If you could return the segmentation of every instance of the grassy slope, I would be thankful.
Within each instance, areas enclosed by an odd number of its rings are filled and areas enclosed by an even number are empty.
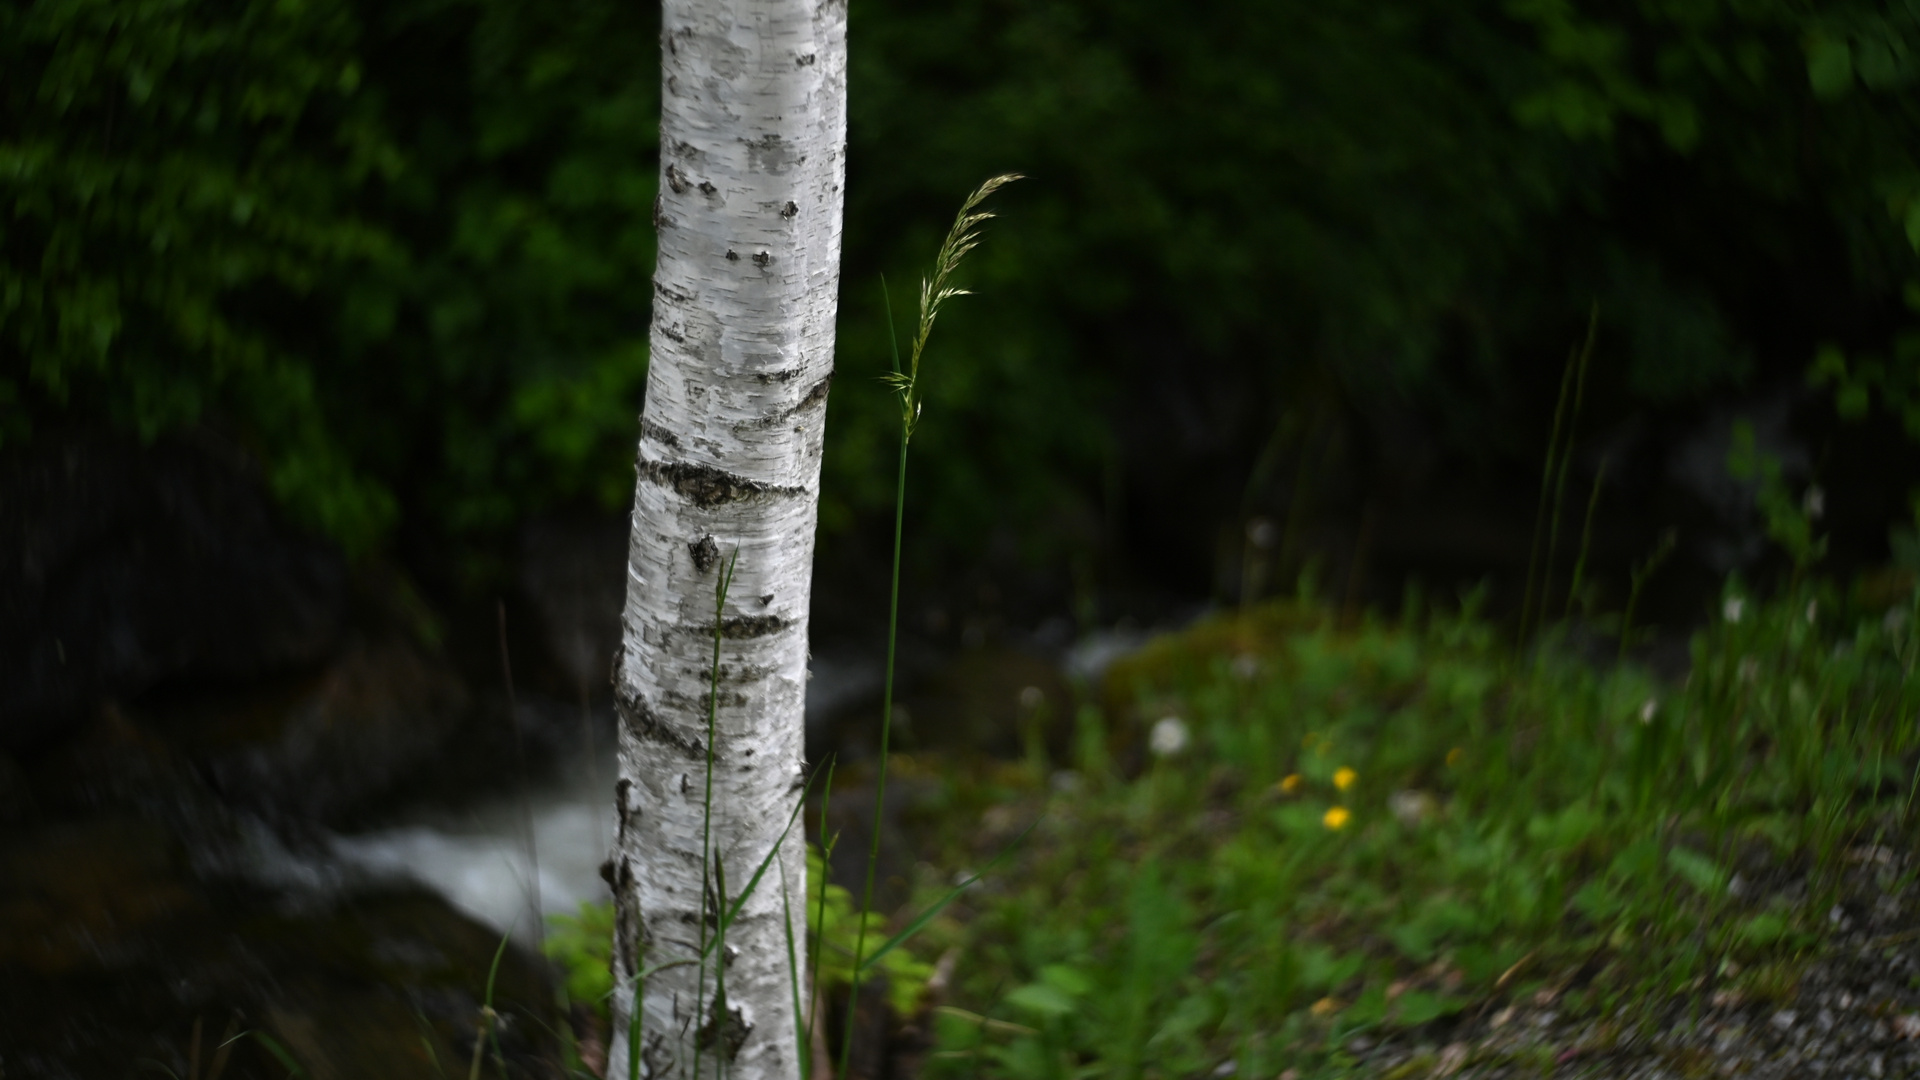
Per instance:
[[[1708,985],[1758,998],[1786,994],[1806,959],[1848,850],[1911,837],[1915,747],[1914,604],[1843,612],[1833,596],[1806,589],[1767,604],[1730,592],[1720,618],[1694,639],[1692,676],[1673,687],[1634,667],[1595,668],[1548,646],[1518,661],[1471,617],[1433,615],[1404,625],[1340,626],[1319,608],[1282,603],[1207,622],[1155,644],[1108,675],[1105,708],[1084,708],[1076,721],[1070,772],[1038,759],[997,770],[991,786],[950,792],[954,808],[998,800],[982,831],[958,841],[948,865],[985,858],[1035,815],[1042,823],[1007,861],[922,943],[923,954],[959,948],[957,990],[937,1018],[933,1076],[1202,1076],[1233,1062],[1238,1076],[1337,1075],[1356,1034],[1443,1033],[1452,1018],[1545,989],[1565,1008],[1632,1022]],[[1805,866],[1812,884],[1800,905],[1756,901],[1736,872],[1758,859]]]

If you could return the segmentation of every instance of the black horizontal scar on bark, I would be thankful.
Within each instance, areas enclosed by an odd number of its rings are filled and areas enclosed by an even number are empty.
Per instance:
[[[710,509],[764,495],[781,495],[788,496],[804,494],[805,488],[772,485],[742,477],[710,466],[684,462],[643,462],[638,467],[639,474],[652,483],[669,488],[701,509]]]
[[[693,757],[703,757],[703,747],[700,741],[679,731],[656,715],[646,702],[631,694],[617,690],[615,696],[616,709],[624,726],[637,738],[651,742],[672,746]]]
[[[788,627],[791,622],[776,615],[747,616],[743,615],[722,620],[719,625],[720,636],[729,640],[745,640],[773,635]],[[716,629],[711,623],[703,626],[684,627],[684,632],[695,634],[710,640]]]
[[[673,433],[652,422],[643,420],[641,427],[642,438],[650,438],[670,448],[677,449],[682,445],[679,438]]]
[[[792,406],[776,413],[735,424],[734,431],[739,432],[769,428],[783,424],[802,412],[824,404],[827,398],[832,377],[830,373],[812,386],[800,400]]]

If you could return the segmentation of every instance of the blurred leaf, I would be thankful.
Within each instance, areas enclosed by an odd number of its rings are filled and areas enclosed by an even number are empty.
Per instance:
[[[1824,100],[1835,100],[1845,95],[1852,85],[1853,73],[1852,47],[1844,40],[1817,34],[1807,44],[1807,71],[1809,83],[1816,95]]]

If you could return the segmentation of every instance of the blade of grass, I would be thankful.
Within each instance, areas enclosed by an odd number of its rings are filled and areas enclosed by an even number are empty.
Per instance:
[[[791,890],[782,864],[780,869],[784,943],[787,952],[790,988],[795,1017],[796,1056],[800,1066],[801,1080],[809,1080],[811,1073],[811,1059],[807,1013],[803,1006],[800,982],[800,966],[795,944],[790,898]]]
[[[492,1006],[498,971],[511,931],[503,934],[491,962],[485,987],[481,1013],[481,1025],[477,1033],[468,1076],[470,1080],[478,1080],[481,1061],[487,1038],[493,1026],[492,1020],[495,1015]]]
[[[857,972],[863,972],[880,962],[885,956],[915,935],[942,910],[967,889],[980,880],[1019,845],[1038,826],[1040,818],[1031,823],[990,861],[978,871],[950,890],[938,900],[924,909],[903,929],[891,937],[855,968]]]
[[[1558,469],[1549,524],[1546,556],[1541,572],[1541,606],[1540,619],[1544,620],[1547,602],[1552,590],[1551,583],[1559,536],[1566,484],[1584,400],[1584,387],[1597,332],[1597,300],[1591,310],[1587,335],[1579,351],[1573,404],[1567,420],[1567,436],[1558,453]]]
[[[718,912],[709,909],[713,883],[711,832],[713,812],[713,769],[715,753],[714,745],[717,726],[718,685],[722,645],[725,602],[737,562],[738,550],[737,544],[716,582],[714,613],[713,648],[710,670],[710,689],[708,697],[701,855],[701,908],[699,922],[699,972],[697,977],[693,1027],[696,1032],[702,1027],[701,1016],[705,1008],[706,963],[710,948],[708,930],[709,918],[718,919]],[[701,1054],[695,1045],[693,1080],[700,1080]]]
[[[822,853],[821,866],[822,870],[815,918],[812,923],[815,928],[809,951],[809,994],[816,1002],[819,998],[819,975],[824,928],[830,858],[837,843],[837,834],[830,836],[826,830],[832,786],[832,777],[836,761],[829,759],[819,825]],[[817,1006],[808,1013],[808,1046],[812,1045],[819,1010]]]
[[[308,1075],[306,1071],[283,1045],[264,1032],[255,1031],[251,1033],[283,1067],[287,1068],[290,1076],[303,1077]]]
[[[735,921],[748,898],[754,893],[768,868],[774,863],[782,845],[805,807],[805,801],[813,783],[810,778],[771,851],[758,864],[745,889],[728,904],[722,901],[719,925],[721,933]],[[816,771],[814,779],[820,774]]]
[[[1546,517],[1559,444],[1573,376],[1574,358],[1570,356],[1563,375],[1551,430],[1537,506],[1527,580],[1520,617],[1518,636],[1520,643],[1525,641],[1534,606],[1543,543],[1546,535]]]
[[[1583,583],[1584,575],[1591,546],[1592,534],[1598,500],[1610,458],[1603,456],[1593,482],[1586,510],[1581,542],[1562,620],[1570,620]]]

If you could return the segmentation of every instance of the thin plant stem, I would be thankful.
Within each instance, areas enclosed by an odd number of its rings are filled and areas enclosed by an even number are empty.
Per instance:
[[[533,925],[534,946],[536,953],[540,952],[544,939],[538,895],[538,862],[534,827],[526,768],[526,756],[517,715],[517,705],[507,640],[506,614],[503,601],[497,601],[497,639],[508,709],[508,721],[514,743],[518,792],[528,864],[528,876],[524,882],[529,915]]]
[[[801,1080],[808,1080],[811,1073],[811,1058],[809,1042],[810,1026],[806,1009],[803,1007],[800,972],[794,934],[790,884],[785,873],[784,864],[779,865],[783,921],[782,925],[789,967],[791,994],[795,1020],[796,1058],[799,1064]]]
[[[1609,461],[1608,457],[1603,457],[1595,476],[1586,510],[1580,547],[1568,593],[1563,619],[1571,620],[1574,605],[1580,594],[1591,545],[1593,527],[1599,498]]]
[[[910,429],[903,428],[900,444],[896,485],[896,505],[889,610],[889,624],[883,692],[883,721],[881,731],[872,830],[861,905],[856,916],[857,930],[844,1037],[836,1073],[844,1078],[850,1060],[866,934],[867,914],[871,909],[878,862],[881,830],[883,823],[896,655],[898,608],[906,474]]]
[[[1567,419],[1567,435],[1558,452],[1558,469],[1549,524],[1546,557],[1541,572],[1542,577],[1540,590],[1541,606],[1539,617],[1544,620],[1547,602],[1552,590],[1551,583],[1559,536],[1566,484],[1584,401],[1584,386],[1597,330],[1597,303],[1592,311],[1587,334],[1578,354],[1573,403]]]
[[[1004,174],[985,181],[963,202],[935,259],[933,273],[921,281],[918,324],[907,364],[902,366],[893,327],[891,298],[882,279],[892,351],[892,369],[885,381],[898,393],[900,407],[900,437],[897,473],[885,675],[883,682],[883,710],[871,837],[861,905],[856,915],[858,923],[845,1029],[837,1073],[844,1078],[850,1060],[868,916],[871,910],[884,814],[895,671],[908,447],[923,408],[918,376],[923,355],[943,301],[967,292],[948,283],[951,274],[979,241],[978,227],[995,215],[975,209],[997,189],[1020,178],[1019,174]]]
[[[821,1000],[820,975],[821,952],[824,942],[825,916],[830,860],[837,842],[837,836],[829,836],[827,832],[828,810],[830,803],[832,779],[835,763],[830,758],[820,814],[820,831],[822,855],[822,870],[817,903],[814,935],[811,941],[809,954],[810,970],[809,988],[814,1002]],[[819,1019],[817,1006],[808,1012],[807,1033],[807,1050],[810,1057],[815,1026]]]
[[[1533,611],[1543,545],[1546,531],[1546,517],[1562,427],[1572,383],[1574,362],[1571,355],[1563,374],[1546,456],[1536,513],[1526,587],[1521,610],[1518,637],[1524,643]]]
[[[713,893],[711,826],[713,813],[713,773],[717,724],[718,685],[723,629],[724,605],[737,560],[737,546],[716,581],[714,613],[713,650],[710,671],[710,690],[708,698],[701,856],[701,884],[702,888],[699,933],[700,954],[696,990],[694,1025],[696,1036],[693,1077],[699,1079],[702,1059],[698,1048],[698,1032],[701,1027],[700,1019],[705,1006],[705,980],[707,969],[708,925],[713,913],[708,909]]]
[[[1675,533],[1670,530],[1663,534],[1655,548],[1641,564],[1632,571],[1629,597],[1622,621],[1618,661],[1625,662],[1629,645],[1634,616],[1645,584],[1660,567],[1671,553],[1676,542]]]

